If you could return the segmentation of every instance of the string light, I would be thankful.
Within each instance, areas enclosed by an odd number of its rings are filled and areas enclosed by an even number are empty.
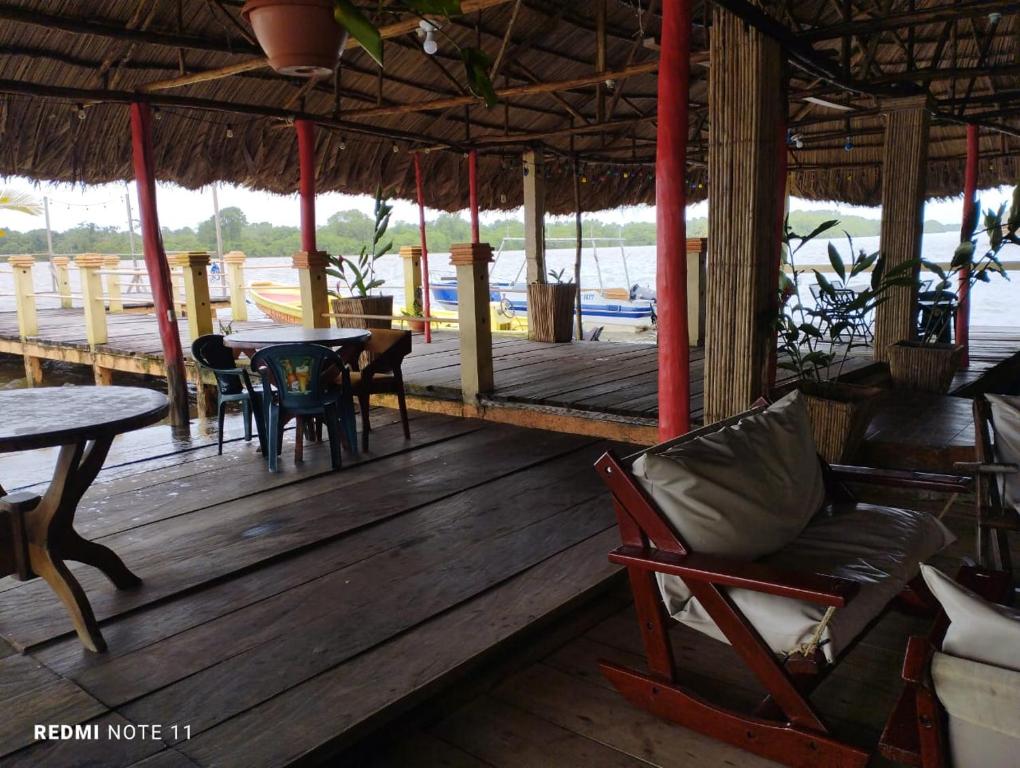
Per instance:
[[[398,146],[395,142],[392,146],[392,151],[394,154],[399,153],[399,148]]]
[[[83,104],[78,104],[76,113],[78,120],[85,120],[86,114]]]
[[[153,107],[152,111],[153,119],[159,122],[162,118],[162,113],[158,107]]]
[[[226,138],[230,139],[234,138],[234,132],[232,126],[228,125],[225,132]]]
[[[346,148],[346,143],[342,135],[341,135],[337,138],[339,139],[338,146],[340,150],[345,150]]]

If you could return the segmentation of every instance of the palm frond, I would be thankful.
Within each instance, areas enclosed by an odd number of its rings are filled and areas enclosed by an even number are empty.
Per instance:
[[[29,194],[9,189],[4,190],[0,190],[0,210],[6,210],[18,212],[34,216],[42,214],[42,206],[38,203],[34,197]]]

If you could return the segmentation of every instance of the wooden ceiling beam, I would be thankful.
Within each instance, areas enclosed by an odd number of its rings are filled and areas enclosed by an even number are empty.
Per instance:
[[[137,90],[143,93],[151,93],[162,90],[166,90],[211,81],[238,74],[266,68],[270,65],[265,58],[256,58],[218,68],[190,73],[183,76],[155,81],[140,86]]]
[[[942,6],[922,8],[901,13],[889,13],[874,17],[825,26],[795,34],[799,40],[810,43],[839,38],[844,36],[869,35],[879,32],[920,25],[944,22],[987,15],[994,12],[1004,16],[1020,12],[1020,2],[1004,2],[1000,0],[980,0],[976,2],[947,4]]]

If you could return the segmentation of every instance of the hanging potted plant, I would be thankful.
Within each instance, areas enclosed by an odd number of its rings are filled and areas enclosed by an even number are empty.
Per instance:
[[[549,276],[554,282],[534,283],[528,284],[528,323],[529,339],[536,341],[562,343],[571,341],[573,330],[573,318],[578,287],[572,282],[564,279],[565,270],[550,271]]]
[[[246,0],[241,12],[250,25],[272,68],[284,75],[311,77],[324,77],[333,75],[349,36],[354,38],[379,66],[383,67],[383,42],[379,28],[350,0]],[[434,34],[439,33],[458,51],[462,60],[468,89],[490,107],[499,102],[489,77],[491,61],[480,48],[460,46],[431,19],[437,16],[453,17],[463,14],[460,0],[398,0],[393,4],[411,12],[422,21],[421,32],[425,39],[425,51],[431,55],[438,49]]]
[[[933,276],[933,286],[919,295],[920,317],[917,340],[901,340],[888,347],[887,354],[893,385],[897,388],[946,394],[949,390],[963,356],[963,347],[951,342],[951,331],[958,307],[958,298],[953,288],[965,281],[968,293],[977,282],[989,282],[995,273],[1008,280],[1008,276],[998,256],[1000,250],[1007,244],[1020,245],[1017,232],[1020,227],[1020,186],[1014,192],[1008,219],[1003,223],[1007,205],[1005,201],[997,210],[985,211],[983,232],[989,236],[989,250],[976,259],[977,245],[976,221],[966,223],[971,235],[957,247],[948,270],[929,260],[922,260],[922,264]]]
[[[886,275],[880,254],[854,250],[852,238],[847,234],[851,257],[848,265],[832,243],[828,244],[829,261],[839,283],[834,283],[818,270],[813,270],[814,282],[811,292],[817,297],[814,306],[805,306],[799,295],[805,274],[796,267],[795,256],[804,244],[839,224],[834,220],[825,222],[805,237],[792,232],[787,219],[784,231],[783,262],[790,270],[780,274],[780,310],[777,321],[778,367],[797,374],[797,387],[803,393],[811,419],[813,435],[818,453],[829,463],[843,463],[852,459],[862,441],[874,410],[875,398],[882,390],[838,381],[852,350],[870,345],[870,317],[876,307],[885,301],[887,290],[913,280],[903,274],[909,267],[901,266]],[[850,281],[863,275],[872,269],[870,281],[854,288],[847,287]]]
[[[339,255],[331,258],[327,273],[337,279],[336,298],[332,298],[332,308],[338,327],[361,328],[392,328],[393,299],[392,295],[372,294],[373,290],[384,285],[384,280],[377,278],[375,273],[377,260],[387,254],[392,247],[392,240],[385,240],[392,208],[385,199],[381,187],[377,187],[375,198],[373,238],[371,244],[362,246],[359,255],[355,258]]]

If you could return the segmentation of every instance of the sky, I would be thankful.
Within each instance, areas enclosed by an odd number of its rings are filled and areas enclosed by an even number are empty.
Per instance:
[[[52,229],[59,232],[88,222],[125,229],[127,218],[125,194],[130,193],[134,216],[137,220],[137,202],[134,186],[121,183],[83,187],[66,184],[37,184],[25,178],[13,177],[6,181],[4,187],[48,198]],[[275,225],[298,225],[299,207],[297,195],[281,196],[231,185],[219,185],[218,192],[220,209],[234,205],[242,209],[250,222],[269,222]],[[187,190],[172,184],[159,184],[157,196],[161,226],[173,229],[196,226],[213,214],[212,190],[208,187],[200,190]],[[317,197],[317,220],[324,223],[334,212],[355,208],[371,216],[373,200],[369,195],[355,196],[325,192]],[[655,221],[655,209],[651,206],[629,206],[591,214],[601,220],[620,224],[634,221]],[[880,217],[880,209],[803,200],[792,198],[791,210],[834,209],[845,215],[854,214],[876,219]],[[925,208],[925,219],[933,219],[949,224],[961,221],[962,197],[951,200],[930,202]],[[44,227],[43,217],[32,218],[21,214],[4,213],[0,226],[22,231]],[[417,222],[417,207],[411,202],[395,201],[393,220]],[[981,192],[982,206],[990,207],[1009,197],[1012,189],[1004,187]],[[482,223],[509,217],[522,218],[522,211],[482,213]],[[692,218],[707,215],[707,204],[703,202],[689,207],[688,216]],[[439,212],[426,209],[427,218],[434,218]]]

